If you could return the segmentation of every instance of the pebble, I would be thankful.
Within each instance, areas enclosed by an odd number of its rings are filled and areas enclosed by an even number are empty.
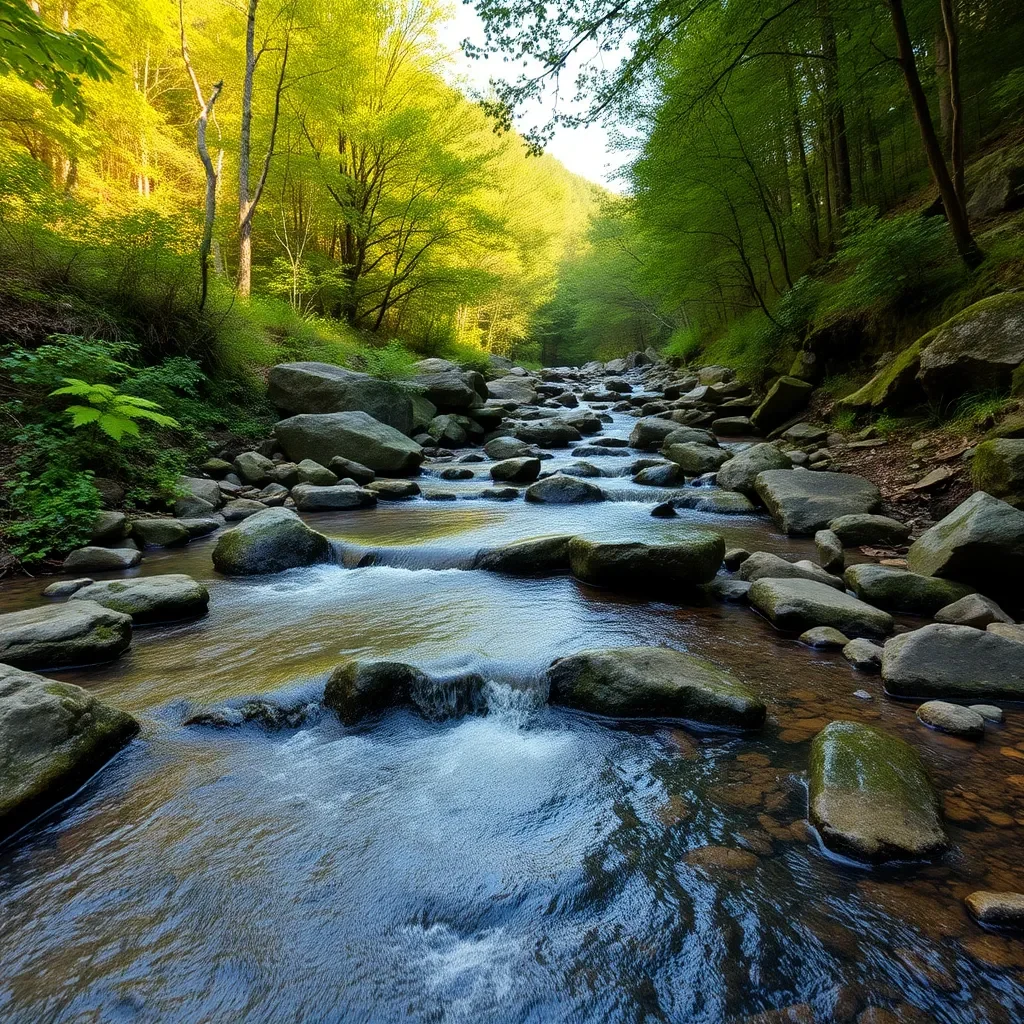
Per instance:
[[[864,700],[868,700],[872,699],[871,695],[867,690],[860,689],[853,692],[853,696],[859,699]]]
[[[800,642],[816,648],[827,649],[843,649],[851,642],[841,631],[832,627],[823,626],[810,628],[799,636]]]

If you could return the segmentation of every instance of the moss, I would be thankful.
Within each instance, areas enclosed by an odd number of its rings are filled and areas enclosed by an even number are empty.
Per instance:
[[[840,407],[853,410],[877,410],[890,405],[906,404],[916,396],[916,379],[922,351],[932,341],[935,331],[924,335],[897,355],[864,386],[838,402]]]
[[[986,441],[976,447],[971,466],[972,482],[977,490],[981,490],[1019,507],[1024,505],[1024,440],[1015,439],[998,439]]]

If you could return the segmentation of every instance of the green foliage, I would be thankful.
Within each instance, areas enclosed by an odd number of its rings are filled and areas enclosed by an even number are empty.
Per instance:
[[[907,309],[926,300],[934,302],[955,286],[963,274],[946,222],[940,217],[926,218],[912,212],[884,219],[879,218],[877,210],[871,208],[854,211],[847,217],[845,237],[834,262],[844,278],[827,292],[824,301],[825,313],[834,314]]]
[[[1006,395],[992,391],[972,393],[961,396],[953,406],[946,411],[946,415],[937,417],[938,422],[951,433],[962,434],[991,428],[1010,403]]]
[[[389,381],[400,381],[408,379],[414,375],[416,358],[399,341],[392,341],[382,348],[367,348],[361,352],[361,361],[366,372],[381,379]]]
[[[50,393],[51,397],[63,395],[84,398],[89,405],[73,404],[64,409],[71,419],[71,426],[76,429],[92,425],[119,443],[125,434],[140,436],[139,421],[149,421],[163,427],[178,427],[178,423],[174,418],[160,412],[158,403],[132,395],[119,393],[109,384],[97,383],[91,384],[75,378],[63,378],[66,385]]]
[[[691,327],[678,329],[671,334],[664,350],[663,355],[677,359],[682,363],[687,363],[699,354],[701,347],[701,340],[696,330]]]
[[[849,409],[839,409],[834,412],[831,419],[831,424],[834,430],[843,433],[847,433],[853,430],[856,425],[856,411]]]

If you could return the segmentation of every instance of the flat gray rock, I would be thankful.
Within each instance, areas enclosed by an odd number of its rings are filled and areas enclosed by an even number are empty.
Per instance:
[[[981,714],[963,706],[939,700],[925,702],[917,709],[916,716],[920,722],[935,730],[964,739],[979,740],[984,736],[984,719]]]
[[[750,555],[739,568],[739,577],[750,582],[766,578],[781,579],[790,578],[814,580],[839,591],[845,591],[845,586],[842,579],[832,575],[822,568],[807,560],[793,563],[773,553],[760,551]]]
[[[865,545],[887,547],[897,547],[906,543],[911,532],[908,526],[887,516],[865,513],[840,516],[830,522],[829,527],[839,538],[845,547],[857,547]]]
[[[878,565],[874,563],[861,563],[849,567],[844,574],[845,583],[862,600],[890,611],[903,612],[925,616],[932,616],[941,608],[974,591],[970,586],[949,580],[925,576],[895,567]]]
[[[64,572],[103,571],[118,570],[135,567],[142,561],[142,553],[134,548],[111,548],[88,546],[71,551],[61,566]]]
[[[0,662],[20,668],[37,669],[55,669],[114,660],[130,646],[132,633],[131,618],[127,615],[104,607],[92,601],[78,600],[62,604],[50,604],[0,615]]]
[[[852,637],[862,636],[879,637],[889,634],[895,625],[889,614],[820,582],[802,579],[778,579],[766,578],[755,581],[750,592],[750,603],[779,629],[797,632],[802,632],[814,626],[831,626]]]
[[[818,530],[825,528],[838,517],[856,513],[874,513],[881,504],[881,496],[876,486],[865,478],[849,474],[822,471],[770,470],[758,475],[755,481],[755,490],[780,528],[789,535],[812,535]]]
[[[343,511],[375,506],[378,497],[368,489],[347,485],[319,486],[311,484],[298,484],[292,490],[292,497],[298,510],[307,512],[324,511]],[[374,481],[375,486],[380,481]]]
[[[204,585],[186,574],[163,574],[129,579],[96,582],[82,588],[72,595],[71,601],[88,600],[131,616],[133,623],[144,624],[196,618],[206,614],[209,601],[209,592]]]

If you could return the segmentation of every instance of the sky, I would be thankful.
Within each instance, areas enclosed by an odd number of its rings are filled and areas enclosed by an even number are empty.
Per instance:
[[[625,159],[622,153],[610,151],[608,131],[601,124],[577,128],[558,127],[546,150],[573,172],[615,191],[622,191],[622,184],[611,177]],[[455,0],[453,17],[439,33],[441,43],[453,51],[456,74],[459,80],[481,91],[486,91],[490,79],[506,77],[516,69],[497,56],[471,61],[461,52],[460,43],[465,38],[482,43],[484,35],[480,20],[472,6]],[[546,123],[550,115],[552,99],[549,95],[546,101],[527,105],[517,117],[517,124],[524,129]],[[563,79],[563,91],[572,84],[575,75],[571,68]]]

